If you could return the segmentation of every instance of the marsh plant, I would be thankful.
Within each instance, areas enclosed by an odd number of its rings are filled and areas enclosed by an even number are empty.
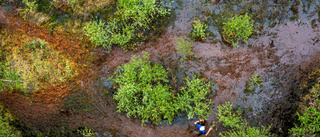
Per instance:
[[[177,38],[176,49],[180,54],[180,60],[183,61],[188,58],[193,56],[193,54],[191,50],[191,49],[193,46],[188,40],[183,37],[179,37],[181,38]]]
[[[208,27],[206,24],[201,23],[201,21],[199,20],[194,20],[194,22],[192,24],[192,29],[190,34],[193,39],[198,40],[202,40],[206,39],[206,35],[205,32]]]
[[[157,18],[170,14],[170,9],[165,4],[161,3],[156,0],[118,0],[117,9],[115,13],[115,17],[108,21],[102,20],[97,21],[93,21],[87,24],[84,28],[85,33],[96,46],[101,46],[105,47],[110,51],[113,44],[121,46],[124,50],[133,49],[135,44],[128,46],[129,42],[136,39],[143,38],[144,31],[153,29],[152,25],[152,21]]]
[[[250,16],[246,13],[245,15],[237,15],[235,14],[232,18],[228,19],[227,19],[223,22],[222,31],[222,36],[224,37],[225,41],[232,43],[232,45],[234,48],[238,45],[239,41],[243,41],[247,43],[247,42],[252,34],[254,29],[253,24],[252,17]]]
[[[164,121],[170,124],[176,114],[187,113],[189,119],[197,116],[205,119],[212,111],[208,108],[212,101],[205,98],[209,93],[209,85],[205,83],[203,79],[187,79],[186,83],[186,87],[184,87],[180,93],[171,92],[175,89],[168,85],[168,72],[159,64],[149,62],[149,53],[144,53],[143,59],[133,55],[130,62],[118,68],[113,79],[118,88],[113,98],[116,102],[118,108],[117,112],[126,112],[128,117],[139,118],[141,119],[142,125],[148,121],[158,125]]]
[[[262,126],[259,128],[250,126],[250,125],[246,120],[241,117],[241,112],[240,110],[234,111],[232,109],[233,104],[229,102],[226,102],[226,103],[217,107],[218,109],[217,117],[219,121],[220,122],[221,122],[224,127],[228,127],[229,128],[225,131],[219,133],[219,136],[226,137],[259,137],[267,137],[272,136],[270,132],[269,132],[271,128],[271,125],[267,127]]]
[[[262,83],[261,78],[262,77],[258,76],[258,72],[257,74],[253,75],[251,79],[250,77],[249,80],[246,84],[246,92],[250,92],[254,91],[255,87],[258,86],[262,86]]]

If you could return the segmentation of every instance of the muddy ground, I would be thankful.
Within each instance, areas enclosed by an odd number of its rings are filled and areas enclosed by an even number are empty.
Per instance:
[[[193,122],[199,119],[187,119],[179,116],[174,120],[172,125],[163,124],[159,126],[148,124],[142,127],[140,121],[129,118],[124,114],[116,113],[116,108],[112,99],[113,89],[108,78],[118,66],[129,62],[132,55],[142,55],[143,50],[149,52],[151,61],[159,63],[166,67],[172,73],[176,75],[178,86],[183,83],[182,79],[186,76],[193,76],[193,72],[217,84],[208,97],[213,101],[212,110],[217,111],[216,107],[228,101],[235,103],[237,107],[244,109],[243,115],[253,126],[267,125],[272,124],[272,133],[281,136],[287,136],[288,129],[292,127],[294,119],[293,115],[297,108],[299,86],[301,79],[307,75],[313,67],[319,67],[320,55],[320,36],[319,15],[311,8],[304,13],[302,5],[298,9],[302,11],[297,15],[301,18],[290,21],[288,17],[280,21],[274,26],[269,26],[277,21],[271,20],[267,23],[260,23],[264,25],[257,35],[252,36],[248,44],[242,44],[237,48],[233,48],[222,41],[219,35],[218,27],[213,25],[209,26],[212,34],[205,42],[193,42],[193,49],[194,57],[183,62],[179,62],[179,54],[175,49],[176,37],[187,37],[191,27],[191,23],[195,17],[203,17],[205,12],[220,13],[222,9],[214,10],[224,6],[228,2],[204,2],[189,0],[185,0],[173,4],[176,16],[164,31],[155,39],[151,40],[134,50],[126,52],[119,47],[114,47],[111,52],[101,47],[91,48],[86,41],[78,41],[61,32],[55,31],[49,36],[49,28],[42,28],[23,20],[16,14],[9,10],[0,10],[0,16],[2,29],[10,29],[16,33],[22,33],[45,40],[71,56],[78,62],[82,63],[87,60],[85,55],[92,55],[94,59],[88,69],[83,71],[77,80],[68,84],[57,87],[52,87],[44,91],[36,92],[27,97],[18,92],[5,92],[1,93],[0,99],[21,122],[35,130],[43,132],[51,132],[50,135],[69,135],[86,126],[94,130],[98,136],[163,137],[182,137],[197,136]],[[263,86],[250,93],[244,93],[246,83],[252,75],[257,74],[261,75]],[[219,130],[214,130],[209,136],[218,136],[219,131],[223,130],[222,126],[218,124]],[[212,114],[208,118],[208,124],[217,121],[216,115]],[[200,7],[209,7],[207,11],[201,11]],[[77,98],[84,100],[77,103]]]

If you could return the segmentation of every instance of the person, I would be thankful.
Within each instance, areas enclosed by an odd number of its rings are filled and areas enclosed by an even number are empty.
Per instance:
[[[205,122],[202,118],[200,121],[197,121],[193,123],[197,126],[200,133],[198,136],[202,134],[204,134],[206,137],[209,133],[213,128],[211,126],[208,131],[209,132],[205,132]]]

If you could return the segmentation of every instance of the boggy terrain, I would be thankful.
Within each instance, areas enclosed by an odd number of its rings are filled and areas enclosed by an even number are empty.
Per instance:
[[[53,86],[47,85],[43,88],[27,95],[15,90],[0,92],[0,99],[4,106],[9,109],[16,118],[20,120],[19,124],[11,123],[26,136],[35,136],[41,133],[50,136],[79,136],[77,131],[88,127],[96,132],[96,136],[128,136],[132,137],[149,136],[161,137],[166,136],[197,136],[196,129],[193,123],[197,118],[190,119],[176,116],[171,125],[164,124],[156,125],[148,123],[142,127],[139,119],[128,118],[125,113],[117,113],[117,108],[112,96],[117,92],[109,79],[118,66],[128,63],[133,55],[141,55],[145,51],[150,54],[150,61],[164,66],[173,77],[171,78],[175,83],[174,87],[180,87],[183,83],[185,77],[194,77],[195,75],[215,83],[208,97],[213,103],[210,107],[217,113],[217,106],[229,101],[234,103],[234,109],[243,109],[242,116],[253,126],[258,127],[262,125],[266,126],[272,124],[270,132],[277,136],[289,136],[289,131],[297,120],[296,112],[299,107],[301,92],[300,84],[314,68],[319,68],[320,55],[320,3],[316,1],[262,1],[256,0],[236,1],[223,1],[215,0],[211,1],[179,0],[172,3],[173,12],[170,21],[164,29],[158,32],[135,49],[127,51],[118,46],[113,46],[111,52],[105,48],[93,46],[88,37],[81,33],[82,29],[61,29],[69,26],[63,18],[83,17],[83,15],[72,15],[62,6],[55,19],[63,23],[52,22],[46,26],[31,19],[24,20],[16,13],[21,6],[20,2],[4,2],[0,11],[0,19],[1,31],[12,38],[15,34],[42,39],[55,47],[57,52],[70,57],[70,62],[77,64],[72,67],[78,74],[72,77],[70,81]],[[255,32],[247,44],[241,42],[237,48],[233,48],[221,39],[219,18],[224,16],[229,17],[231,13],[242,13],[241,9],[249,9],[248,12],[255,15]],[[195,56],[182,61],[176,49],[177,37],[188,37],[194,19],[199,19],[208,24],[207,39],[200,41],[189,40],[193,45],[192,51]],[[208,136],[219,136],[219,132],[226,130],[218,120],[214,112],[208,118],[208,127],[214,120],[218,130],[212,130]],[[257,73],[261,78],[262,86],[255,87],[253,91],[246,92],[248,80]],[[15,41],[16,46],[24,41]],[[102,0],[97,3],[103,5]],[[56,28],[52,30],[51,25]],[[0,42],[4,41],[3,37]]]

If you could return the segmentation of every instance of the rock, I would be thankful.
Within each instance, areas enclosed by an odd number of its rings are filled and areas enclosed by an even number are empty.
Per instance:
[[[4,13],[5,13],[5,10],[0,7],[0,29],[5,26],[5,25],[9,23],[9,21],[6,17]]]

